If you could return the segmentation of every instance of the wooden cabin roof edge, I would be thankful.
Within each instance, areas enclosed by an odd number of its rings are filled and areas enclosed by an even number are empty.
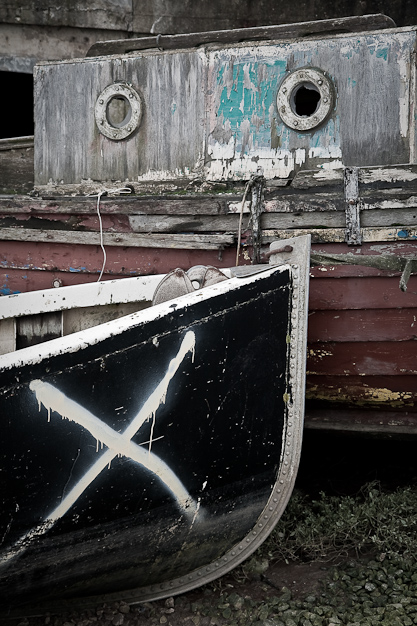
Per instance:
[[[224,31],[210,31],[199,33],[168,35],[160,35],[159,44],[170,41],[169,47],[157,46],[156,43],[158,36],[146,37],[135,39],[119,39],[96,42],[88,51],[86,57],[46,61],[39,61],[35,66],[34,71],[38,67],[52,66],[66,64],[92,63],[96,60],[144,55],[149,56],[163,53],[167,54],[222,49],[230,47],[236,48],[243,47],[249,44],[253,46],[272,45],[283,42],[302,41],[307,41],[311,39],[339,39],[349,37],[355,34],[359,35],[378,34],[382,32],[390,34],[398,34],[417,31],[417,25],[397,27],[391,18],[380,14],[374,14],[387,19],[387,25],[342,32],[333,32],[324,30],[310,33],[293,32],[282,30],[282,34],[273,36],[273,30],[268,33],[268,29],[277,29],[282,27],[299,26],[306,24],[319,24],[323,22],[339,22],[343,19],[358,19],[360,18],[342,18],[330,20],[320,20],[312,22],[302,22],[289,25],[270,26]],[[209,41],[208,35],[220,33],[242,33],[243,38],[245,31],[257,31],[265,31],[265,36],[251,37],[234,41]],[[203,36],[208,40],[197,44],[197,38],[193,42],[192,37]],[[132,46],[137,48],[128,51]],[[374,15],[360,17],[375,17]],[[179,38],[184,38],[183,43]]]
[[[209,44],[234,44],[249,41],[270,40],[276,38],[295,38],[322,34],[333,35],[335,31],[345,30],[349,33],[372,30],[377,30],[395,27],[395,22],[387,16],[382,14],[371,14],[369,15],[326,19],[277,25],[225,30],[209,31],[197,33],[189,33],[170,35],[162,35],[125,40],[115,40],[111,42],[96,42],[88,51],[86,57],[100,55],[125,53],[131,51],[151,48],[166,49],[192,48]]]

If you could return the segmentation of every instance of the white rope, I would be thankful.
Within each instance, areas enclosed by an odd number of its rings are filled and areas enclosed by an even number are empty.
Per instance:
[[[107,256],[104,244],[103,233],[102,219],[100,211],[100,202],[102,195],[106,194],[127,193],[131,194],[132,189],[128,187],[122,187],[124,188],[112,189],[104,189],[100,191],[96,194],[89,194],[89,196],[93,197],[97,196],[97,203],[96,208],[99,221],[100,235],[100,246],[102,250],[103,254],[103,261],[102,266],[97,282],[100,282],[102,278],[106,264]]]

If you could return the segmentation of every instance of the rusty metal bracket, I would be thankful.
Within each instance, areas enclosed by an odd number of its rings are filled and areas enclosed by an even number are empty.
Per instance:
[[[362,237],[360,225],[360,219],[361,201],[359,195],[359,168],[355,167],[350,168],[346,167],[344,170],[344,186],[346,209],[346,221],[345,240],[348,245],[360,245],[362,242]]]

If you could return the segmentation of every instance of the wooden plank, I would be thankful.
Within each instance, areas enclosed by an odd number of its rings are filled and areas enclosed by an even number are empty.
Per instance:
[[[0,355],[3,354],[14,351],[16,344],[16,326],[14,318],[0,320]]]
[[[112,196],[101,196],[99,208],[102,214],[111,214],[132,215],[143,214],[166,215],[192,215],[196,214],[215,215],[228,212],[226,202],[230,200],[230,195],[226,198],[215,196],[192,197],[178,196],[164,196],[160,197],[150,196]],[[84,196],[72,197],[65,197],[33,198],[26,196],[16,196],[11,195],[4,197],[0,197],[0,214],[28,213],[33,214],[69,214],[73,215],[96,214],[97,208],[97,198]]]
[[[306,401],[311,408],[350,407],[366,408],[370,410],[379,408],[389,410],[398,409],[417,410],[417,387],[414,376],[377,376],[334,376],[330,374],[326,376],[307,375],[306,394]]]
[[[399,309],[369,310],[311,311],[309,316],[308,331],[308,342],[325,342],[346,341],[350,342],[373,341],[398,341],[413,340],[417,338],[417,308]]]
[[[330,280],[323,278],[315,278],[311,279],[310,301],[309,306],[311,310],[370,309],[417,308],[417,276],[412,276],[409,281],[407,292],[402,292],[399,288],[398,278],[391,277],[338,278],[337,280]]]
[[[157,217],[149,216],[130,216],[129,221],[134,232],[183,232],[192,231],[196,232],[221,231],[237,233],[239,221],[239,214],[230,214],[222,216],[200,216],[193,219],[187,219],[170,216]],[[264,213],[261,217],[262,229],[283,228],[287,229],[301,227],[312,229],[325,225],[329,227],[339,227],[345,223],[345,214],[341,212],[321,213],[308,212],[299,214],[289,213]],[[247,228],[248,216],[246,216],[243,228]]]
[[[218,249],[234,242],[234,235],[194,235],[180,234],[138,235],[134,233],[114,233],[104,232],[103,236],[104,246],[117,246],[161,248],[210,249]],[[36,229],[0,228],[0,240],[35,242],[42,242],[90,245],[100,245],[100,237],[98,232],[88,232],[49,230]]]
[[[0,249],[0,295],[52,288],[54,279],[59,279],[64,286],[97,281],[103,262],[103,256],[100,248],[96,246],[83,246],[64,244],[50,244],[44,243],[28,245],[20,242],[2,242]],[[128,248],[108,247],[103,280],[110,280],[114,278],[166,273],[178,267],[185,270],[199,264],[221,267],[230,267],[235,265],[236,249],[232,247],[221,250],[165,249],[149,248]],[[250,258],[246,260],[242,259],[241,264],[250,262]]]
[[[306,412],[304,426],[307,429],[355,432],[382,434],[417,435],[417,413],[413,412],[385,411],[378,410],[373,412],[366,410],[356,408],[353,410],[342,409],[312,410],[307,407]]]
[[[131,39],[127,42],[119,41],[96,42],[89,50],[86,56],[99,56],[111,54],[125,54],[132,51],[153,48],[168,50],[194,47],[212,43],[226,44],[254,40],[276,40],[303,37],[324,34],[330,34],[334,31],[341,32],[351,32],[372,30],[395,27],[394,21],[385,16],[378,14],[358,17],[348,17],[273,26],[266,26],[220,31],[211,31],[199,33],[146,37],[135,39]]]
[[[416,341],[385,342],[364,342],[322,343],[318,342],[310,345],[308,350],[307,367],[307,374],[328,375],[357,375],[361,376],[417,374]]]
[[[314,231],[304,228],[295,228],[293,229],[285,229],[263,230],[263,244],[270,243],[276,239],[284,239],[307,234],[311,234],[312,238],[312,243],[343,243],[345,240],[345,228],[315,228]],[[417,240],[417,228],[406,226],[395,226],[386,228],[361,228],[362,242],[380,242],[403,241],[408,240],[413,241]]]
[[[417,196],[413,200],[413,206],[405,208],[391,206],[388,200],[389,207],[372,208],[369,206],[365,208],[369,209],[361,211],[360,216],[361,227],[387,227],[391,226],[395,228],[396,225],[409,226],[415,227],[417,223]]]
[[[121,305],[135,303],[136,311],[151,303],[155,289],[164,275],[159,274],[146,277],[138,277],[128,278],[72,287],[56,287],[24,294],[20,294],[18,298],[14,295],[5,296],[0,299],[0,320],[9,317],[17,318],[24,316],[31,316],[70,309],[75,310],[97,307],[101,310],[109,311],[106,307],[116,306],[116,310],[126,310],[117,317],[130,313],[128,308],[124,309]]]
[[[413,164],[393,164],[395,165],[382,166],[358,167],[358,172],[360,187],[360,194],[371,188],[383,189],[387,187],[392,190],[393,187],[402,187],[408,183],[415,183],[417,180],[417,165]],[[344,176],[344,167],[334,169],[299,170],[290,184],[293,189],[305,189],[323,187],[338,187],[343,188]]]

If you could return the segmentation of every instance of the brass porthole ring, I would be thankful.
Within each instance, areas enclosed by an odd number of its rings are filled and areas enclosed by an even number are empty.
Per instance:
[[[335,91],[331,80],[321,69],[305,67],[294,71],[284,78],[278,90],[277,101],[278,112],[284,124],[291,128],[300,132],[310,131],[321,125],[329,116],[335,105]]]
[[[96,124],[100,133],[112,140],[117,141],[125,139],[134,133],[140,124],[142,116],[142,103],[141,98],[137,91],[128,83],[118,82],[106,87],[100,94],[97,99],[95,106],[95,118]]]

